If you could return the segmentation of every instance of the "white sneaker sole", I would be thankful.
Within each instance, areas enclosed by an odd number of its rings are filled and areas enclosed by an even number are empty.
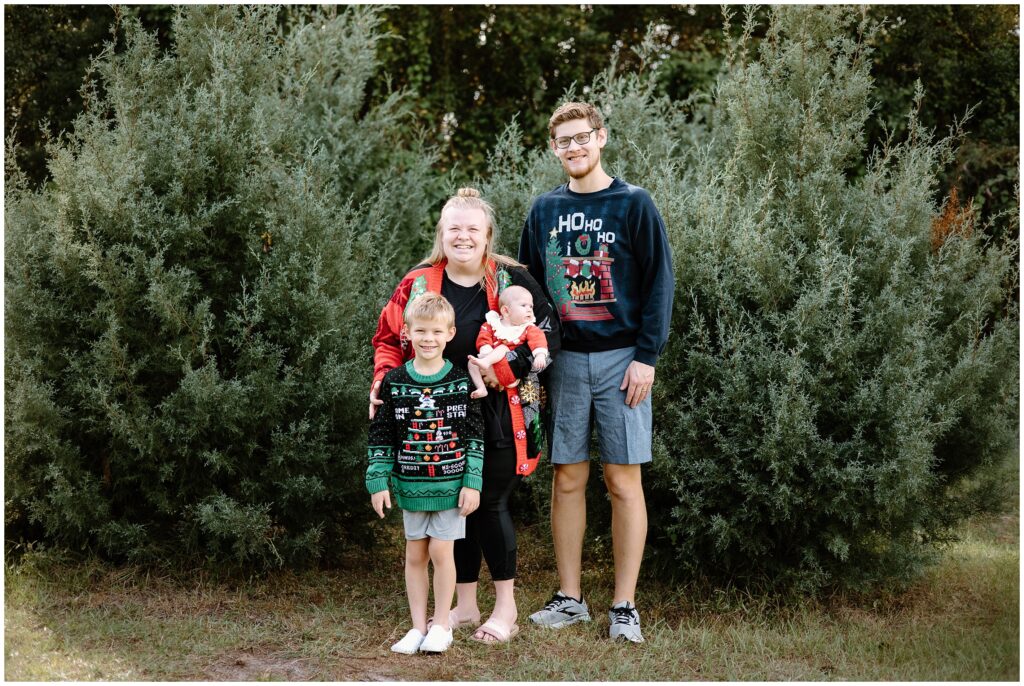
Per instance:
[[[580,615],[573,616],[555,623],[540,623],[531,616],[530,621],[539,626],[554,629],[559,629],[580,622],[588,622],[592,620],[588,612]]]
[[[621,634],[610,636],[611,640],[616,642],[620,640],[629,641],[635,643],[644,643],[645,639],[641,636],[637,636],[635,637],[620,633]]]

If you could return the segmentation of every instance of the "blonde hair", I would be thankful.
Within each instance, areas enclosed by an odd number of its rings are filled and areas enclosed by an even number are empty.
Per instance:
[[[508,266],[519,266],[519,263],[512,259],[498,254],[494,252],[494,246],[497,240],[498,228],[496,224],[493,206],[481,197],[480,191],[471,187],[462,187],[446,201],[435,229],[435,238],[432,250],[425,260],[429,264],[436,266],[446,259],[442,241],[445,217],[445,213],[449,208],[456,209],[475,209],[480,210],[484,213],[487,225],[487,233],[485,241],[485,248],[481,266],[483,272],[487,272],[487,266],[492,260],[496,263]],[[481,278],[482,283],[486,277],[486,273]]]
[[[591,127],[597,129],[604,128],[603,116],[593,104],[582,102],[567,102],[557,108],[549,120],[549,136],[554,139],[554,131],[557,126],[565,122],[580,119],[587,119]]]
[[[442,295],[428,291],[416,297],[405,310],[403,314],[404,323],[408,326],[412,326],[414,321],[429,321],[442,320],[448,328],[455,327],[455,313],[453,307]]]
[[[523,293],[532,300],[532,293],[527,288],[516,285],[511,285],[502,290],[499,296],[499,306],[506,306],[509,304],[509,300],[515,295],[521,292]]]

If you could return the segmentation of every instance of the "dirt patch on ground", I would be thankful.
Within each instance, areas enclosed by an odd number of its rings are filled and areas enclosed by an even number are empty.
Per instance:
[[[213,681],[260,681],[273,680],[296,681],[308,681],[317,678],[306,660],[259,653],[255,651],[238,651],[221,657],[203,670],[202,679]]]
[[[373,656],[331,656],[321,665],[309,659],[297,658],[288,654],[249,649],[225,654],[203,668],[199,679],[211,681],[321,681],[325,680],[375,682],[395,681],[399,676],[394,665],[385,659]]]
[[[402,656],[391,655],[390,659],[386,657],[340,656],[332,658],[326,670],[326,675],[330,680],[339,681],[385,682],[410,680],[409,675],[400,675],[395,659]]]

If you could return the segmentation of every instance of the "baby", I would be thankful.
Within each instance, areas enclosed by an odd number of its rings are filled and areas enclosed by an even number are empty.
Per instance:
[[[547,365],[549,358],[545,334],[534,324],[533,299],[529,290],[520,286],[509,286],[502,291],[499,297],[500,318],[497,312],[489,311],[486,316],[486,323],[482,325],[476,342],[479,353],[477,357],[469,357],[468,371],[476,389],[470,394],[473,399],[487,396],[487,389],[482,379],[480,369],[487,369],[507,355],[509,351],[525,342],[529,345],[534,359],[532,371],[537,372],[543,370]]]

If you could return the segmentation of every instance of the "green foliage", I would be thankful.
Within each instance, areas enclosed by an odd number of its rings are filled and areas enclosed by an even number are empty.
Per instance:
[[[174,15],[172,49],[165,51],[135,18],[123,21],[123,51],[108,44],[84,90],[86,110],[50,152],[51,184],[34,192],[7,152],[6,259],[6,519],[8,538],[40,536],[70,547],[93,546],[114,557],[145,560],[180,552],[256,566],[313,561],[366,534],[367,510],[362,485],[369,339],[399,268],[422,253],[420,209],[438,183],[429,172],[433,154],[419,143],[397,94],[373,109],[364,107],[363,88],[375,69],[378,13],[366,9],[298,14],[284,33],[270,8],[191,7]]]
[[[24,6],[4,5],[5,54],[4,75],[5,106],[4,127],[8,137],[16,136],[20,147],[20,164],[32,180],[41,181],[46,175],[44,140],[67,128],[81,110],[82,102],[78,92],[82,78],[90,62],[90,51],[97,55],[113,18],[112,8],[58,5],[38,6]]]
[[[5,5],[4,88],[5,132],[17,142],[19,165],[36,185],[47,178],[45,144],[70,127],[83,108],[81,89],[82,78],[94,57],[102,51],[105,40],[110,39],[110,24],[123,14],[137,16],[144,26],[165,35],[170,22],[171,8],[167,6],[112,7],[108,5]]]
[[[649,24],[658,25],[659,62],[675,52],[707,53],[714,48],[714,36],[704,36],[721,24],[716,6],[619,5],[440,5],[400,6],[387,10],[384,24],[390,36],[381,45],[382,72],[374,82],[376,88],[396,85],[410,88],[415,93],[417,114],[441,149],[441,167],[446,172],[458,165],[463,176],[481,175],[487,165],[487,152],[509,120],[518,115],[528,146],[540,146],[546,138],[546,121],[564,91],[575,83],[589,83],[594,75],[604,70],[610,57],[620,54],[628,69],[638,65],[625,47],[641,41]],[[692,68],[686,61],[677,59],[660,71],[675,93],[710,82],[715,69],[707,60]]]
[[[986,220],[1017,206],[1016,190],[1019,164],[1020,86],[1019,8],[1007,5],[910,5],[906,6],[875,6],[869,9],[870,16],[886,22],[873,38],[875,49],[872,71],[875,80],[879,114],[869,122],[868,131],[873,141],[884,138],[883,128],[902,136],[907,131],[903,113],[913,105],[916,81],[922,83],[928,96],[918,112],[922,126],[944,133],[961,121],[968,136],[958,150],[956,162],[940,175],[942,188],[959,187],[961,197],[970,198]],[[969,109],[971,116],[962,123]]]
[[[1016,438],[1018,313],[1012,294],[1017,280],[1015,241],[997,244],[969,228],[970,213],[962,214],[933,251],[933,222],[941,220],[934,199],[938,175],[956,154],[956,137],[933,142],[912,112],[903,137],[866,153],[865,125],[872,113],[871,23],[848,8],[773,8],[765,37],[751,51],[752,15],[726,56],[727,71],[707,96],[697,95],[683,108],[657,95],[652,78],[606,72],[592,87],[611,129],[605,168],[650,189],[666,221],[673,247],[677,294],[669,349],[658,364],[655,404],[655,462],[647,476],[651,563],[683,573],[776,584],[806,591],[904,578],[914,573],[957,521],[996,502],[992,490]],[[487,191],[504,216],[523,216],[539,179],[552,180],[554,159],[516,150],[514,125],[498,145]],[[998,219],[1013,226],[1015,215]]]
[[[656,75],[657,92],[678,101],[711,86],[722,65],[728,43],[717,6],[691,5],[402,6],[385,8],[380,15],[383,39],[376,43],[380,65],[366,85],[372,102],[391,97],[392,86],[407,90],[412,113],[425,138],[439,148],[437,169],[466,178],[483,174],[496,135],[517,113],[527,147],[543,145],[545,120],[564,91],[576,84],[589,84],[614,57],[625,72],[645,68]],[[922,125],[943,134],[971,108],[972,114],[963,125],[967,138],[959,148],[957,162],[941,172],[937,199],[956,186],[961,197],[971,199],[985,222],[1016,205],[1019,111],[1019,76],[1018,13],[1012,5],[883,5],[866,8],[868,16],[885,23],[872,37],[876,109],[865,130],[872,147],[880,145],[892,130],[898,138],[906,134],[904,121],[919,80],[929,94],[918,113]],[[20,164],[35,185],[46,179],[44,142],[68,128],[82,108],[81,77],[91,56],[99,53],[112,16],[135,16],[168,47],[173,30],[171,6],[49,6],[5,5],[5,127],[16,137]],[[649,42],[646,65],[626,47]],[[278,23],[287,28],[296,12],[285,8],[278,11]],[[761,21],[751,36],[752,45],[765,36]],[[123,40],[117,36],[116,50],[124,50]]]

